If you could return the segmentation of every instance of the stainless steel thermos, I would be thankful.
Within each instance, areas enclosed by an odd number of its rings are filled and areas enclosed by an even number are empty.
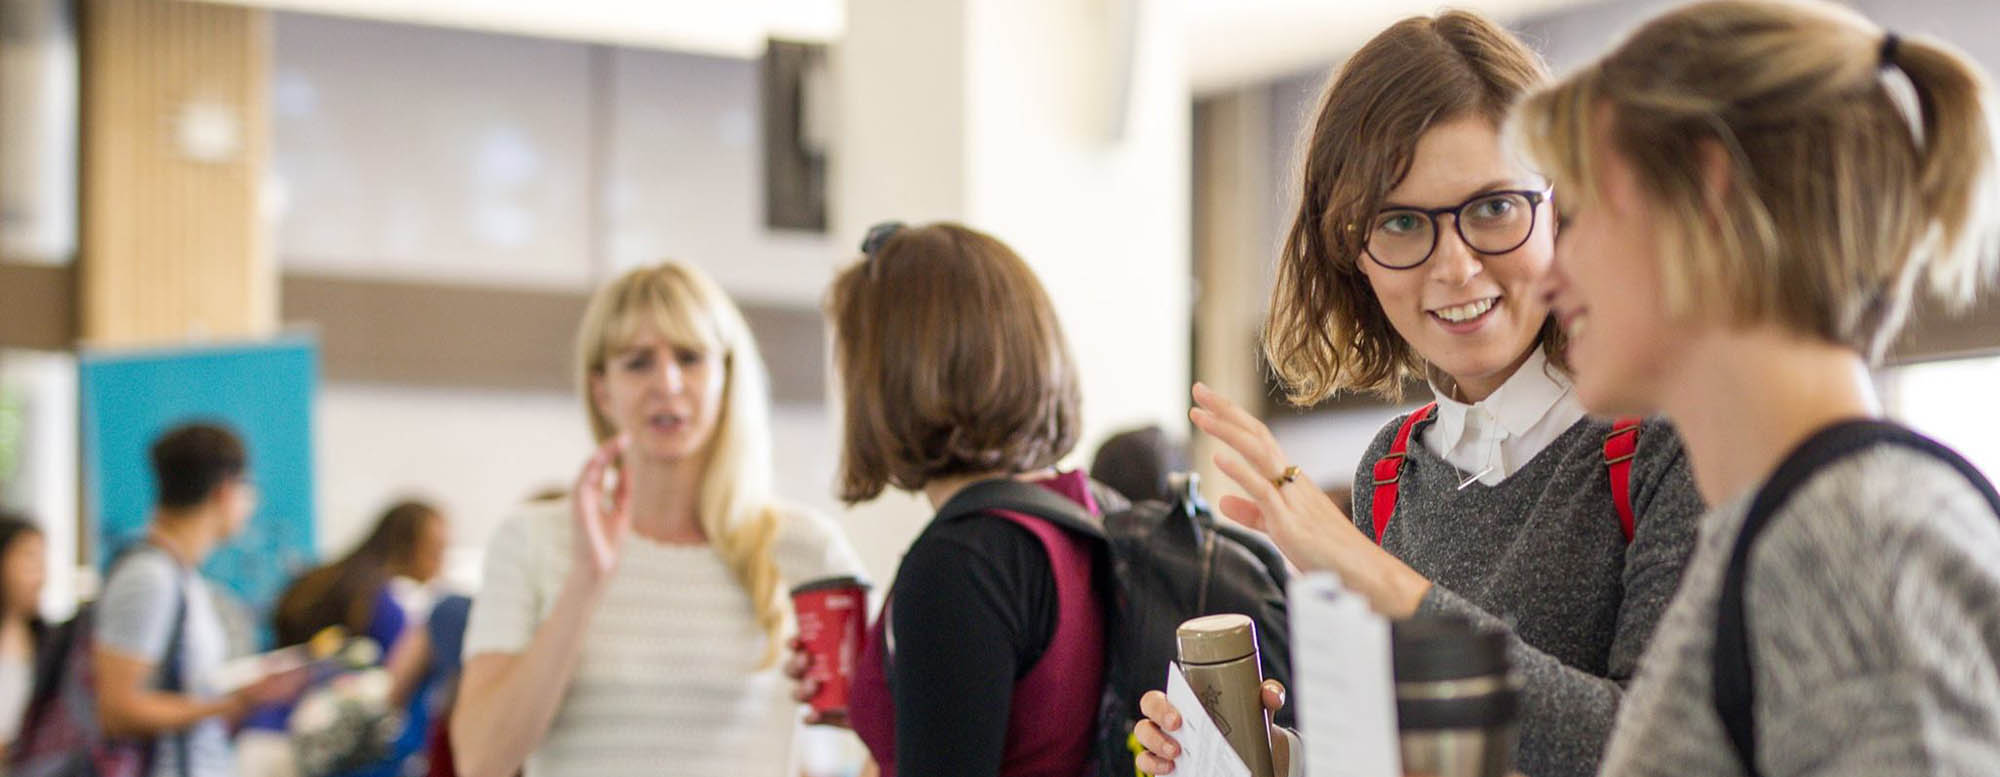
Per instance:
[[[1445,617],[1420,617],[1393,624],[1392,639],[1400,749],[1404,772],[1442,777],[1504,777],[1511,772],[1519,711],[1519,681],[1511,670],[1504,633],[1480,630],[1467,620]]]
[[[1273,777],[1273,763],[1268,724],[1269,715],[1262,705],[1262,675],[1254,622],[1243,614],[1224,614],[1199,617],[1182,623],[1177,630],[1179,662],[1193,692],[1254,777]]]

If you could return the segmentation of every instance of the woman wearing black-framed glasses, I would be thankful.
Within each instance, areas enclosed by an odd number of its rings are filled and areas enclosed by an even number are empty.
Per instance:
[[[1555,252],[1557,191],[1503,149],[1499,127],[1508,105],[1547,78],[1537,55],[1499,26],[1474,14],[1456,12],[1401,21],[1360,49],[1335,77],[1309,135],[1300,205],[1284,250],[1265,337],[1265,352],[1296,404],[1311,405],[1344,390],[1398,397],[1411,378],[1427,380],[1436,401],[1384,425],[1359,463],[1352,505],[1336,505],[1306,478],[1262,422],[1226,398],[1197,385],[1193,423],[1232,449],[1216,462],[1245,495],[1224,497],[1219,508],[1231,518],[1264,529],[1298,567],[1332,572],[1384,616],[1453,615],[1508,634],[1512,662],[1523,680],[1519,769],[1539,777],[1578,777],[1594,773],[1624,691],[1687,562],[1701,505],[1674,429],[1656,421],[1616,423],[1588,418],[1569,385],[1562,335],[1552,323],[1541,288]],[[1160,695],[1148,695],[1137,735],[1148,751],[1139,764],[1152,774],[1167,773],[1178,748],[1169,738],[1180,717]]]

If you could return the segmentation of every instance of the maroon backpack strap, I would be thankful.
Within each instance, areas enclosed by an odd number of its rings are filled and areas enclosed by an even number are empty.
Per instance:
[[[1432,402],[1411,413],[1400,427],[1387,454],[1374,464],[1372,476],[1373,494],[1371,505],[1375,541],[1380,546],[1387,526],[1396,509],[1401,471],[1406,458],[1414,428],[1434,412],[1437,403]]]
[[[1636,518],[1632,504],[1630,480],[1632,462],[1636,455],[1641,419],[1632,417],[1624,417],[1614,421],[1613,429],[1605,438],[1603,451],[1609,473],[1610,485],[1624,538],[1629,543],[1634,535]]]

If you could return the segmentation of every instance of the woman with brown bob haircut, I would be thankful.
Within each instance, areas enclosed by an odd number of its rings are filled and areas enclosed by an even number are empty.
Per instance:
[[[910,228],[888,223],[871,230],[862,261],[838,276],[828,301],[845,419],[839,495],[850,504],[872,499],[889,487],[923,493],[942,517],[954,496],[985,480],[1031,480],[1096,514],[1098,507],[1084,474],[1053,469],[1078,440],[1079,378],[1050,300],[1026,263],[996,238],[950,223]],[[885,775],[1077,775],[1088,767],[1103,672],[1104,620],[1094,582],[1090,541],[1039,517],[992,511],[932,522],[910,547],[857,662],[851,722]]]
[[[1869,365],[1895,337],[1918,287],[1962,307],[2000,270],[2000,127],[1988,78],[1962,54],[1933,39],[1900,36],[1834,3],[1731,0],[1687,5],[1647,22],[1604,58],[1523,102],[1511,133],[1564,193],[1565,232],[1548,283],[1553,308],[1569,333],[1579,396],[1595,412],[1663,412],[1683,429],[1697,482],[1715,508],[1701,518],[1700,544],[1628,698],[1604,761],[1604,775],[1885,777],[2000,774],[2000,496],[1978,471],[1943,446],[1883,420]]]
[[[1230,401],[1197,385],[1193,423],[1234,449],[1216,463],[1249,497],[1225,496],[1219,508],[1232,519],[1265,529],[1293,562],[1307,570],[1330,570],[1384,616],[1455,615],[1509,634],[1513,661],[1524,681],[1519,766],[1536,777],[1594,774],[1620,700],[1684,567],[1701,507],[1675,430],[1660,421],[1604,421],[1588,417],[1566,373],[1564,344],[1539,289],[1557,238],[1553,203],[1564,195],[1505,149],[1499,132],[1509,106],[1548,78],[1540,57],[1502,27],[1474,13],[1403,19],[1368,42],[1341,67],[1327,89],[1305,149],[1300,204],[1282,253],[1265,336],[1266,353],[1297,405],[1310,405],[1343,390],[1395,397],[1410,377],[1427,379],[1436,402],[1384,425],[1358,466],[1351,513],[1299,475],[1264,424]],[[1150,752],[1140,764],[1156,775],[1170,771],[1178,714],[1159,694],[1148,694],[1139,736]]]

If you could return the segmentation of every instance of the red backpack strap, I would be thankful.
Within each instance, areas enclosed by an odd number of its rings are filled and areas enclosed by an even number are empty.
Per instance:
[[[1399,429],[1388,452],[1374,464],[1372,476],[1373,494],[1371,505],[1375,541],[1380,545],[1387,526],[1396,509],[1401,471],[1407,454],[1414,429],[1434,412],[1436,405],[1434,401],[1420,408],[1409,415]]]
[[[1639,432],[1642,419],[1631,417],[1617,419],[1604,442],[1604,456],[1609,471],[1610,485],[1624,538],[1629,543],[1634,535],[1636,519],[1632,504],[1630,482],[1632,460],[1636,457]]]

